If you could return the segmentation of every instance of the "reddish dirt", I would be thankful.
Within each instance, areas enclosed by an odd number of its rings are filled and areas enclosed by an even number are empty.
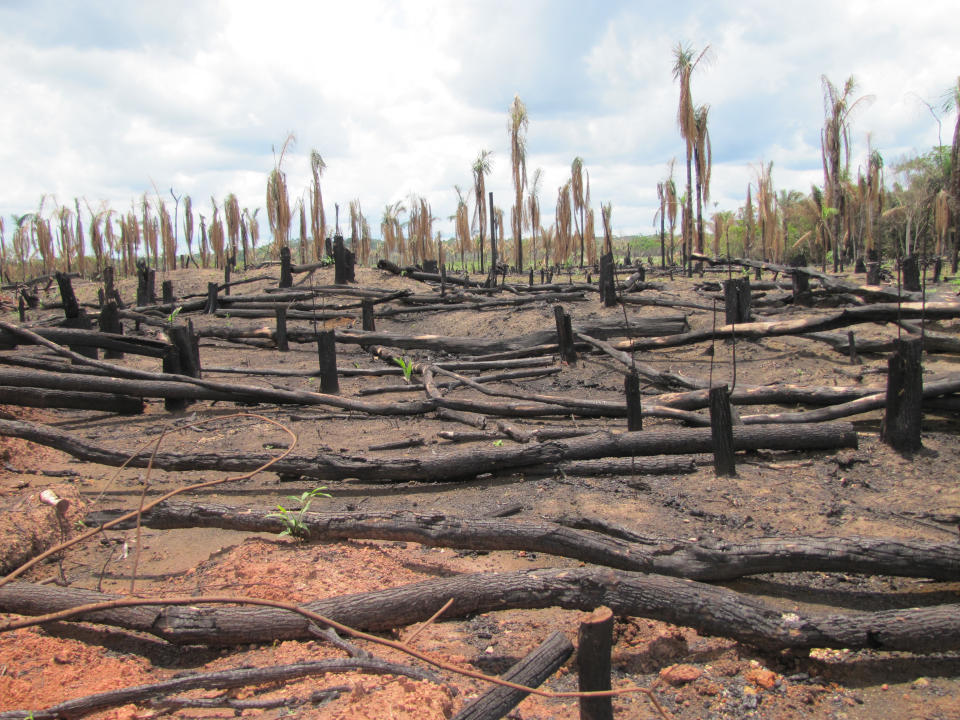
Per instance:
[[[524,518],[551,518],[566,513],[601,516],[644,533],[670,537],[739,539],[778,534],[865,535],[957,542],[957,528],[943,521],[960,513],[958,418],[947,414],[926,417],[923,451],[908,459],[878,443],[879,412],[854,417],[861,436],[861,448],[833,453],[758,453],[739,458],[737,478],[718,480],[704,456],[693,475],[577,478],[512,475],[453,484],[370,485],[344,479],[325,483],[333,497],[315,502],[323,510],[395,508],[475,516],[520,503]],[[822,650],[769,655],[732,641],[642,618],[617,618],[613,656],[615,688],[649,687],[674,718],[952,718],[960,715],[960,653],[936,655]],[[223,593],[299,601],[383,588],[455,573],[577,565],[570,560],[523,552],[480,553],[385,542],[312,543],[209,529],[162,531],[143,529],[135,592],[151,594]],[[84,626],[22,629],[0,637],[0,710],[41,708],[75,697],[173,677],[179,673],[272,665],[344,655],[321,641],[250,645],[223,651],[173,650],[154,639]],[[62,452],[0,437],[0,560],[10,565],[80,529],[77,522],[87,510],[137,506],[146,481],[148,497],[222,473],[124,470],[74,461]],[[164,432],[207,418],[211,424],[166,434],[162,448],[249,452],[286,444],[283,431],[232,415],[230,404],[196,403],[184,414],[168,415],[160,402],[150,402],[144,416],[120,418],[101,413],[3,408],[4,415],[48,423],[111,448],[132,451]],[[230,691],[237,700],[303,697],[327,687],[346,686],[341,696],[324,704],[240,712],[250,718],[448,718],[483,689],[479,682],[443,672],[444,686],[399,677],[350,674]],[[785,610],[815,613],[956,602],[960,584],[820,572],[749,578],[728,585]],[[436,623],[416,638],[416,648],[473,670],[500,673],[558,629],[575,642],[581,612],[549,610],[507,611]],[[429,418],[357,417],[318,409],[259,407],[258,411],[295,430],[298,454],[340,449],[383,456],[443,452],[438,430],[467,428]],[[737,345],[737,383],[883,384],[884,358],[866,356],[863,366],[808,340],[779,338]],[[31,570],[25,578],[126,594],[136,552],[136,534],[110,532]],[[489,312],[421,313],[376,321],[379,330],[493,337],[552,327],[552,308],[546,305]],[[606,359],[592,357],[551,377],[509,384],[535,392],[614,398],[622,392],[622,377]],[[204,366],[316,370],[315,348],[293,346],[290,353],[205,341],[201,349]],[[270,472],[191,495],[198,500],[271,508],[317,483],[281,480]],[[701,345],[638,355],[639,360],[706,378],[712,358]],[[530,697],[508,716],[528,720],[578,717],[576,701]],[[266,386],[313,389],[312,378],[225,375],[208,370],[206,376]],[[567,306],[575,320],[622,319],[622,310],[601,308],[595,297]],[[626,694],[614,700],[617,718],[657,716],[642,694]],[[178,293],[201,292],[214,272],[179,271],[169,274]],[[360,285],[427,291],[422,284],[360,269]],[[343,378],[340,393],[353,397],[360,388],[397,384],[397,377]],[[96,718],[150,718],[163,713],[154,707],[126,706],[92,715]],[[575,656],[543,687],[563,691],[576,689]],[[340,367],[379,365],[357,346],[341,346]],[[48,487],[72,502],[64,519],[36,498]],[[714,376],[731,376],[732,345],[719,343],[713,361]],[[270,322],[191,316],[199,326],[261,327]],[[400,451],[368,451],[370,445],[417,436],[427,445]],[[956,371],[957,358],[935,355],[924,359],[929,376]],[[174,710],[175,717],[233,717],[230,709]],[[667,283],[682,296],[704,300],[691,281]],[[392,649],[368,646],[375,655],[396,662],[416,664]],[[513,421],[525,429],[573,423],[568,420]],[[579,426],[621,428],[622,420],[579,420]],[[629,308],[630,317],[670,314],[667,308]],[[858,327],[858,337],[891,335],[889,327]],[[156,370],[157,360],[127,357],[124,364]],[[710,313],[690,313],[691,326],[710,327]],[[81,300],[93,298],[95,285],[77,283]],[[411,392],[373,397],[383,402],[418,397]],[[315,284],[332,284],[332,270],[322,270]],[[195,691],[189,697],[219,697],[220,691]],[[956,333],[957,322],[945,322],[935,329]],[[119,286],[124,298],[133,297],[131,281]],[[254,293],[264,282],[235,289]],[[412,629],[399,628],[393,636],[406,638]]]

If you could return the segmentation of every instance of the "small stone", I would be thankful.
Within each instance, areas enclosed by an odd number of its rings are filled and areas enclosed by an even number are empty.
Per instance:
[[[775,686],[777,679],[776,673],[764,668],[759,667],[750,669],[745,675],[746,680],[763,689],[770,690]]]
[[[702,674],[701,670],[689,664],[676,664],[669,667],[662,669],[659,674],[662,679],[672,686],[677,687],[687,684],[699,678]]]
[[[919,677],[913,681],[912,686],[916,688],[928,687],[930,684],[930,680],[925,677]]]

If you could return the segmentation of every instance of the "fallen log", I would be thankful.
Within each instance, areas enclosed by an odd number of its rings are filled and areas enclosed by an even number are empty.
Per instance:
[[[572,643],[561,632],[554,632],[540,645],[501,676],[501,679],[529,687],[536,688],[557,671],[571,655],[574,649]],[[504,717],[530,693],[502,685],[494,685],[454,715],[453,720],[498,720]]]
[[[420,514],[407,511],[360,512],[345,513],[308,512],[301,517],[312,541],[371,539],[418,543],[429,546],[491,551],[504,550],[527,550],[624,570],[655,573],[704,581],[726,581],[756,574],[806,571],[875,574],[952,581],[960,580],[960,544],[861,537],[773,537],[737,542],[707,541],[698,543],[666,538],[655,542],[633,540],[546,521],[494,518],[461,518],[438,513]],[[286,528],[280,519],[263,510],[206,503],[170,501],[159,504],[141,516],[141,525],[159,530],[201,527],[241,531],[280,533]],[[128,510],[113,510],[90,513],[83,520],[90,527],[115,519]],[[136,526],[132,520],[118,529]]]
[[[530,466],[549,465],[569,460],[658,455],[683,455],[712,452],[713,444],[709,428],[650,430],[617,434],[599,432],[585,436],[510,447],[480,446],[425,454],[419,457],[372,458],[367,455],[325,453],[310,457],[286,456],[270,466],[273,472],[314,478],[339,480],[351,478],[367,481],[459,481],[487,473],[521,471]],[[857,433],[848,422],[782,426],[774,425],[737,426],[733,429],[735,450],[821,450],[857,447]],[[82,460],[114,466],[128,462],[133,467],[146,467],[150,457],[141,454],[130,460],[129,455],[96,445],[54,428],[29,422],[0,419],[0,435],[20,438],[54,447]],[[195,453],[160,453],[153,458],[153,466],[165,470],[195,470],[248,471],[260,467],[273,457],[265,454]]]
[[[302,607],[348,626],[369,631],[384,631],[426,620],[452,597],[445,619],[501,610],[555,607],[586,611],[605,605],[618,615],[645,617],[696,629],[700,634],[727,637],[767,651],[818,648],[843,648],[936,653],[960,649],[960,614],[956,604],[815,616],[784,612],[754,598],[723,587],[659,575],[586,567],[498,573],[481,573],[430,580],[372,592],[341,596],[305,603]],[[273,608],[202,607],[199,595],[192,606],[118,608],[79,615],[76,620],[116,626],[151,634],[178,645],[203,644],[220,647],[314,637],[311,622],[304,616]],[[0,588],[0,612],[24,615],[38,615],[111,599],[111,596],[88,590],[12,582]]]
[[[153,357],[162,358],[169,348],[169,343],[145,338],[136,338],[131,336],[88,330],[64,328],[35,328],[32,332],[41,337],[58,344],[80,347],[91,347]],[[23,339],[0,327],[0,349],[12,349],[24,343]]]
[[[411,336],[379,331],[371,332],[339,328],[336,332],[337,343],[368,345],[378,344],[396,348],[429,350],[457,354],[482,354],[526,349],[556,341],[556,331],[551,329],[525,335],[494,340],[481,338],[428,335]],[[606,323],[576,326],[575,330],[597,338],[624,337],[648,337],[681,333],[688,327],[685,314],[655,318],[634,318],[628,323]]]
[[[1,368],[0,373],[0,385],[15,387],[83,392],[112,393],[140,398],[147,397],[171,399],[208,400],[247,403],[265,403],[327,406],[375,414],[392,415],[420,414],[433,410],[435,406],[431,401],[417,400],[394,403],[376,403],[326,394],[303,391],[283,390],[218,382],[179,375],[155,376],[172,378],[167,380],[121,378]]]
[[[887,392],[883,391],[875,394],[869,395],[844,403],[804,412],[780,413],[773,413],[741,416],[741,421],[746,424],[823,422],[859,414],[885,407],[887,402]],[[942,395],[949,395],[960,391],[960,378],[928,383],[922,388],[922,398],[932,399]]]
[[[144,407],[142,398],[125,395],[91,392],[78,392],[50,390],[28,387],[12,387],[0,385],[0,404],[6,404],[26,407],[79,409],[130,415],[142,414]]]
[[[935,302],[929,303],[910,302],[898,305],[890,303],[866,305],[824,314],[779,321],[753,322],[670,335],[621,341],[613,345],[619,350],[650,349],[673,347],[731,337],[751,339],[789,335],[801,335],[813,332],[830,330],[866,322],[895,322],[901,319],[918,319],[922,317],[933,319],[944,319],[960,317],[960,303]]]

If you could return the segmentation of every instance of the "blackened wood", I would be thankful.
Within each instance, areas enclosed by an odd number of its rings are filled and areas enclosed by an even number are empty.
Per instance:
[[[280,352],[289,352],[289,345],[287,333],[287,311],[285,307],[280,307],[275,309],[276,326],[275,339],[277,347]]]
[[[369,300],[361,300],[362,324],[362,329],[366,332],[375,332],[374,307],[373,302]]]
[[[151,301],[148,290],[148,267],[144,261],[137,261],[137,279],[138,281],[136,295],[136,303],[138,307],[149,305]]]
[[[182,371],[179,352],[176,348],[171,346],[165,354],[162,360],[162,369],[164,373],[174,375],[180,375]],[[181,412],[190,404],[189,400],[184,398],[166,397],[164,400],[164,408],[169,412]]]
[[[73,289],[70,277],[63,273],[57,272],[55,276],[58,284],[63,306],[65,317],[71,319],[79,317],[80,313],[80,308]]]
[[[293,282],[291,266],[291,256],[289,246],[285,246],[280,249],[281,273],[279,283],[279,288],[291,288]]]
[[[887,610],[820,614],[788,613],[757,598],[723,587],[679,578],[601,568],[581,567],[461,575],[420,582],[377,591],[335,597],[304,603],[305,608],[357,629],[380,631],[424,621],[452,597],[454,601],[444,615],[445,619],[507,609],[556,607],[589,611],[604,604],[616,614],[647,618],[690,627],[705,635],[728,637],[767,651],[820,647],[940,653],[960,649],[960,616],[954,604]],[[313,637],[310,620],[281,609],[203,606],[199,596],[189,605],[113,609],[82,616],[84,620],[147,632],[179,645],[202,644],[222,646]],[[0,588],[0,612],[37,615],[112,598],[96,591],[12,582]]]
[[[166,328],[166,335],[177,352],[180,374],[199,379],[202,375],[197,347],[197,340],[192,331],[192,326],[175,325]]]
[[[224,281],[223,286],[225,295],[230,295],[231,277],[231,262],[227,262],[224,266]],[[289,261],[289,254],[288,259]]]
[[[709,401],[711,424],[711,433],[713,441],[713,459],[715,474],[722,477],[732,477],[736,475],[735,462],[734,458],[733,427],[729,394],[727,385],[710,387],[709,396]]]
[[[582,692],[607,691],[611,689],[611,654],[614,617],[609,607],[598,607],[591,615],[581,621],[578,632],[577,664],[578,668],[578,690]],[[581,697],[579,700],[580,720],[613,720],[612,697],[595,698]]]
[[[749,322],[750,315],[751,292],[749,278],[737,278],[723,281],[726,324],[740,324]]]
[[[834,329],[867,322],[894,322],[903,319],[917,319],[922,317],[941,319],[960,317],[960,302],[905,302],[901,303],[878,303],[848,308],[828,313],[779,321],[761,322],[752,322],[742,325],[720,327],[715,329],[698,330],[664,337],[617,342],[614,346],[622,350],[673,347],[735,336],[739,338],[757,338],[799,334]]]
[[[162,303],[167,304],[171,304],[175,302],[172,280],[164,280],[162,283]]]
[[[903,288],[909,292],[919,292],[921,288],[919,268],[919,264],[917,256],[911,254],[904,257],[902,261],[902,268],[901,266]]]
[[[100,332],[120,335],[123,334],[123,327],[119,315],[118,307],[115,300],[110,299],[101,308],[98,320],[98,324]],[[104,354],[105,359],[120,359],[124,357],[124,352],[113,349],[107,349]]]
[[[128,337],[107,334],[90,330],[63,327],[61,328],[35,328],[34,334],[58,344],[74,347],[113,349],[129,353],[162,358],[167,347],[166,343],[146,338]],[[29,343],[5,329],[0,329],[0,348],[10,348]]]
[[[809,305],[812,299],[809,282],[810,278],[809,274],[801,272],[791,272],[793,304],[798,305]]]
[[[895,352],[888,360],[888,380],[885,412],[881,428],[881,440],[901,452],[914,452],[922,447],[921,433],[923,384],[922,375],[922,340],[919,338],[897,339]]]
[[[612,253],[608,253],[600,257],[600,269],[599,288],[602,302],[605,307],[611,307],[615,306],[617,302],[616,293],[616,285],[614,271],[614,262]]]
[[[485,286],[491,288],[496,287],[496,280],[498,260],[497,240],[496,231],[496,213],[494,212],[493,197],[493,193],[489,191],[489,202],[488,206],[489,210],[490,226],[490,263],[488,275]],[[482,266],[482,252],[481,254],[481,268]]]
[[[933,276],[932,280],[933,284],[940,284],[940,277],[942,270],[942,258],[938,256],[935,259],[934,263]]]
[[[500,678],[529,687],[537,687],[557,671],[572,654],[573,647],[569,640],[560,632],[554,632],[543,643],[503,674]],[[498,720],[504,717],[530,693],[500,685],[494,685],[479,697],[467,705],[454,716],[453,720]]]
[[[214,314],[218,308],[218,297],[219,287],[216,282],[208,282],[207,295],[207,299],[204,311],[207,314]]]
[[[686,539],[647,535],[597,518],[564,515],[555,521],[536,517],[506,519],[497,515],[462,517],[435,512],[418,513],[402,510],[341,512],[309,512],[302,518],[312,541],[375,540],[418,543],[433,547],[454,547],[477,550],[527,550],[624,570],[650,572],[705,581],[729,580],[759,574],[804,571],[880,574],[954,581],[960,577],[960,544],[930,541],[861,537],[779,536],[730,542],[709,538],[697,543]],[[268,511],[241,506],[167,500],[142,515],[141,525],[161,530],[203,527],[258,533],[280,533],[285,525]],[[126,512],[123,508],[95,511],[83,519],[90,526],[112,521]],[[114,529],[134,528],[137,521],[133,518]]]
[[[35,388],[0,386],[0,403],[29,407],[82,409],[131,415],[143,413],[144,404],[142,398],[116,394],[51,390]]]
[[[571,365],[575,364],[577,359],[572,330],[572,326],[570,317],[560,305],[555,305],[554,310],[556,329],[557,341],[559,348],[559,353],[563,361]]]
[[[445,298],[447,289],[447,276],[445,263],[441,263],[440,267],[441,289],[440,296]]]
[[[355,478],[372,482],[417,481],[459,481],[490,472],[520,471],[524,468],[567,461],[611,457],[682,455],[711,452],[713,445],[709,427],[620,433],[599,432],[580,437],[512,446],[485,446],[457,449],[414,457],[374,458],[325,453],[313,457],[285,458],[271,467],[272,471],[323,479]],[[736,450],[823,450],[857,446],[857,434],[850,422],[801,425],[744,425],[734,427],[734,445]],[[21,421],[0,420],[0,433],[54,446],[80,459],[111,465],[121,464],[129,459],[127,454],[114,452],[55,429]],[[272,456],[263,454],[157,454],[154,466],[166,470],[252,470],[263,465]],[[141,392],[144,397],[154,396],[156,383],[144,381],[118,381],[110,378],[84,377],[84,384],[72,385],[54,378],[53,385],[67,389],[79,387],[99,391],[135,392],[138,385],[145,386]],[[211,397],[230,400],[229,393],[216,394],[195,386],[193,395],[182,392],[181,397]],[[16,379],[15,371],[3,370],[0,384],[25,386],[9,380]],[[129,462],[135,467],[145,467],[148,457],[139,457]],[[364,403],[343,398],[342,405],[351,409]],[[398,412],[403,406],[385,406]],[[169,383],[184,388],[184,383]]]
[[[637,431],[642,430],[642,410],[639,375],[635,370],[630,372],[625,376],[624,383],[627,408],[628,430],[633,431]]]
[[[22,323],[26,321],[26,303],[24,293],[20,292],[18,295],[18,311],[19,321]]]
[[[401,275],[401,268],[394,263],[386,259],[380,259],[377,264],[377,268],[391,273],[395,275]]]
[[[879,285],[879,274],[880,266],[878,262],[870,262],[867,264],[866,275],[866,285]]]
[[[858,356],[855,335],[854,331],[850,330],[847,334],[848,340],[848,348],[850,363],[853,364],[859,364],[860,360]]]
[[[331,394],[337,394],[339,390],[336,355],[336,341],[334,331],[321,331],[317,336],[318,359],[321,382],[321,392]]]
[[[107,265],[103,271],[103,287],[105,299],[106,300],[113,298],[116,291],[115,284],[115,271],[113,265]]]

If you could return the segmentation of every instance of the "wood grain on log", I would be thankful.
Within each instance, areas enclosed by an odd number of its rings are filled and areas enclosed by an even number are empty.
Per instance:
[[[696,629],[701,634],[727,637],[768,651],[820,647],[940,653],[960,648],[960,615],[955,604],[866,612],[855,612],[814,616],[783,612],[759,600],[726,588],[668,576],[587,567],[463,575],[425,581],[382,590],[336,597],[305,603],[304,608],[359,630],[381,631],[424,621],[452,597],[454,601],[443,617],[452,618],[504,609],[556,607],[587,611],[604,604],[618,615],[645,617]],[[201,596],[193,606],[123,608],[89,613],[77,619],[146,632],[178,645],[203,644],[225,647],[241,644],[313,637],[308,618],[282,610],[270,608],[203,607]],[[96,591],[12,582],[0,588],[0,612],[35,616],[112,598]]]

